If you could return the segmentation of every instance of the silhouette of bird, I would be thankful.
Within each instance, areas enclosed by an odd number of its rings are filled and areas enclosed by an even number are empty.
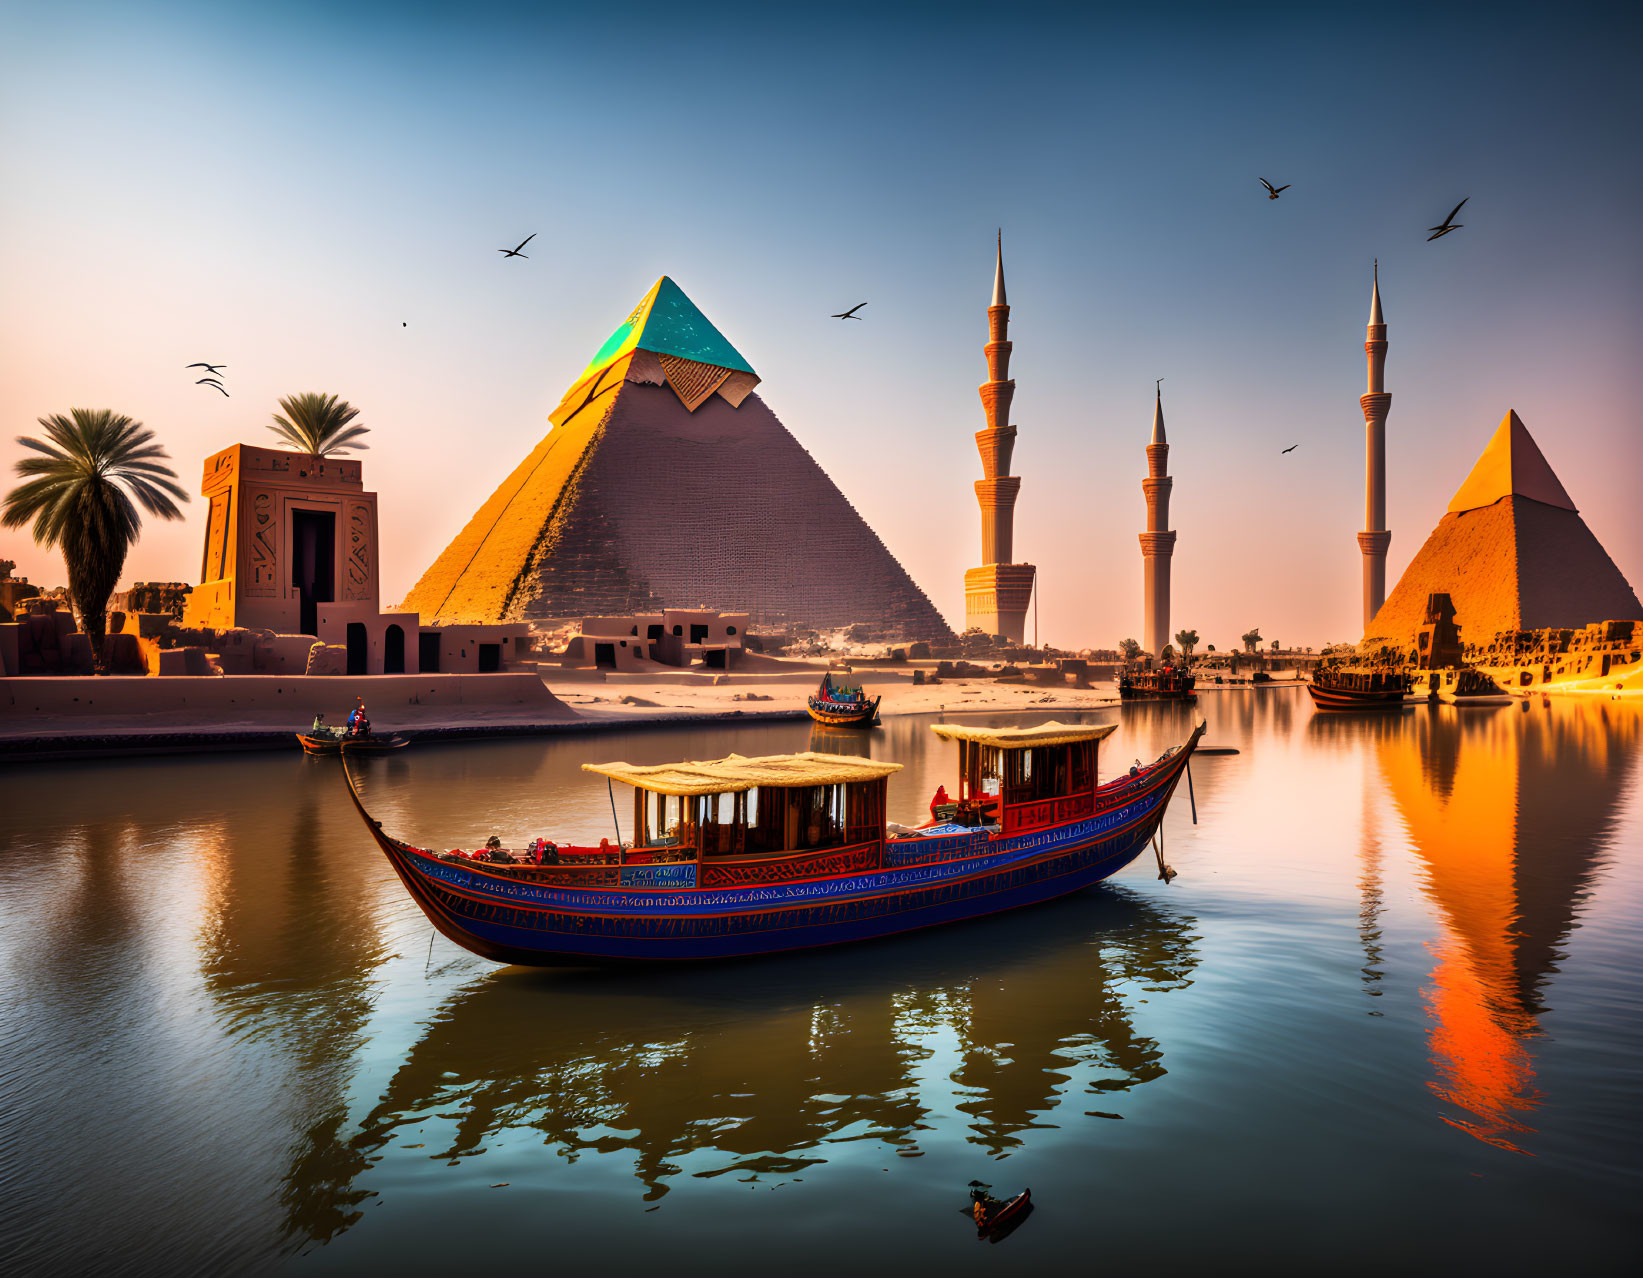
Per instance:
[[[843,320],[849,319],[862,320],[860,316],[854,313],[860,309],[868,303],[864,302],[851,308],[843,313],[835,314],[829,317],[842,319]]]
[[[1286,454],[1295,450],[1299,446],[1298,445],[1292,445],[1288,448],[1281,450],[1281,455]]]
[[[497,251],[502,253],[507,257],[525,257],[528,261],[528,255],[524,255],[521,251],[534,237],[535,233],[531,234],[514,249],[498,249]]]
[[[1440,225],[1428,229],[1431,233],[1428,237],[1428,243],[1455,230],[1462,229],[1463,224],[1453,224],[1453,219],[1463,205],[1468,201],[1469,197],[1460,201]]]
[[[186,366],[188,369],[203,368],[207,370],[210,375],[215,376],[227,365],[214,365],[207,363],[194,363]]]
[[[226,397],[231,397],[224,387],[214,379],[207,378],[198,380],[195,384],[207,384],[220,391]]]
[[[1268,192],[1268,199],[1275,200],[1279,198],[1281,192],[1288,189],[1292,184],[1285,183],[1283,186],[1275,187],[1263,177],[1258,179]]]

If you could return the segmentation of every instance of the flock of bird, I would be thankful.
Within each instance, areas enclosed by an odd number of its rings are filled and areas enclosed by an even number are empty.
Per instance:
[[[185,366],[189,369],[206,369],[208,375],[196,381],[195,385],[206,384],[216,389],[226,397],[230,397],[217,375],[222,369],[226,368],[226,364],[216,365],[208,363],[198,362]]]

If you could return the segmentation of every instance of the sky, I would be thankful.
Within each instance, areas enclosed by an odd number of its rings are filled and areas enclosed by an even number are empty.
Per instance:
[[[5,487],[39,416],[79,406],[124,411],[155,430],[194,499],[183,523],[147,523],[124,580],[197,580],[206,506],[197,496],[204,457],[237,441],[264,445],[279,396],[321,389],[360,407],[366,486],[380,494],[384,605],[395,603],[542,434],[561,393],[659,275],[670,274],[765,379],[758,390],[955,626],[963,626],[963,572],[979,560],[976,446],[995,232],[1003,227],[1015,381],[1016,555],[1039,565],[1038,637],[1063,647],[1108,646],[1142,631],[1141,490],[1156,378],[1162,378],[1174,484],[1173,622],[1224,648],[1246,629],[1301,647],[1360,635],[1364,342],[1372,261],[1378,257],[1387,331],[1389,587],[1417,551],[1505,412],[1517,410],[1594,532],[1635,586],[1642,585],[1643,97],[1635,89],[1643,26],[1636,6],[1033,6],[603,6],[20,4],[0,3],[0,471]],[[62,561],[17,531],[0,534],[0,554],[37,583],[63,582]],[[224,363],[231,399],[192,382],[194,360]],[[1465,195],[1461,231],[1429,244],[1425,232]],[[535,232],[528,262],[496,253]],[[828,318],[864,299],[863,324]],[[1268,201],[1257,178],[1291,188]]]

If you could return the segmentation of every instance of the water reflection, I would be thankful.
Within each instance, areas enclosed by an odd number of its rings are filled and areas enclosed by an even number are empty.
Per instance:
[[[1163,1047],[1132,1024],[1134,997],[1188,986],[1198,958],[1192,918],[1113,888],[1034,911],[1029,925],[1011,917],[844,952],[657,973],[491,973],[449,998],[405,1056],[353,1138],[327,1157],[337,1167],[379,1158],[401,1129],[419,1129],[437,1115],[452,1118],[447,1137],[416,1156],[447,1160],[473,1156],[506,1135],[532,1130],[569,1162],[588,1152],[629,1151],[646,1200],[665,1195],[671,1178],[794,1174],[847,1155],[852,1142],[882,1142],[911,1157],[946,1109],[962,1113],[966,1140],[994,1154],[1019,1146],[1027,1129],[1087,1122],[1092,1097],[1103,1111],[1121,1106],[1123,1093],[1164,1073]],[[342,1210],[315,1192],[300,1227],[314,1236]],[[932,1063],[957,1060],[944,1079],[931,1076]],[[795,988],[821,991],[820,999],[793,1000]]]
[[[1527,1117],[1541,1102],[1529,1041],[1538,1035],[1544,991],[1610,842],[1637,748],[1638,719],[1632,714],[1611,715],[1601,702],[1571,714],[1524,713],[1515,707],[1421,710],[1372,735],[1377,762],[1422,866],[1422,889],[1438,909],[1444,931],[1432,947],[1437,960],[1427,991],[1434,1092],[1463,1112],[1444,1120],[1488,1143],[1521,1150],[1517,1138],[1534,1130]]]

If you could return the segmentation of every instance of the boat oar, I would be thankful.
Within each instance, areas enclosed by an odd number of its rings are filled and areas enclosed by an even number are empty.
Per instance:
[[[1168,883],[1178,874],[1164,862],[1162,851],[1162,828],[1161,823],[1153,836],[1152,841],[1156,856],[1159,870],[1158,878]]]
[[[616,842],[619,849],[621,846],[621,842],[619,822],[616,807],[614,800],[613,785],[611,779],[607,776],[607,791],[610,798],[611,808],[617,837]]]
[[[1193,824],[1197,824],[1196,808],[1189,757],[1186,764],[1186,773],[1189,785],[1189,798],[1191,805],[1192,818]]]

